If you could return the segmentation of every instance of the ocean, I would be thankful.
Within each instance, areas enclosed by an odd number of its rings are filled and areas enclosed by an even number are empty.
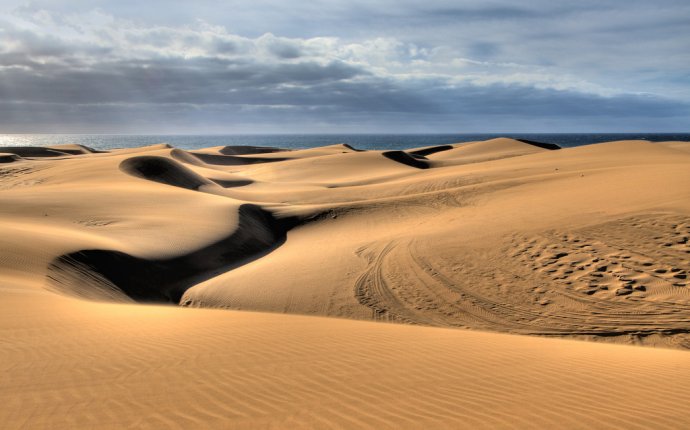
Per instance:
[[[0,147],[15,146],[44,146],[69,143],[76,143],[100,150],[104,150],[144,146],[163,142],[179,148],[190,150],[216,146],[243,145],[268,146],[292,149],[308,148],[340,143],[345,143],[359,149],[395,150],[489,139],[499,137],[508,137],[556,144],[562,147],[571,147],[617,140],[682,141],[690,141],[690,133],[607,133],[603,134],[581,133],[577,134],[571,133],[550,134],[546,133],[501,133],[497,134],[301,134],[239,135],[119,135],[87,134],[10,134],[0,135]]]

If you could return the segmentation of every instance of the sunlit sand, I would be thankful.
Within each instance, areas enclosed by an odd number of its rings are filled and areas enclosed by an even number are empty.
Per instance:
[[[190,152],[164,145],[99,152],[75,144],[43,148],[0,148],[0,422],[8,428],[615,428],[683,428],[690,425],[690,328],[690,142],[619,141],[566,149],[509,139],[492,140],[397,151],[361,151],[343,144],[288,152],[274,148],[220,147]]]

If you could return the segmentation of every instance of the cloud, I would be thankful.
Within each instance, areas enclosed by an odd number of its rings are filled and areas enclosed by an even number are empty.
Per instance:
[[[532,131],[557,131],[574,125],[612,131],[633,130],[641,126],[673,130],[687,128],[690,115],[690,96],[668,97],[687,82],[687,70],[671,68],[662,79],[656,67],[620,79],[598,78],[553,54],[545,62],[523,52],[519,45],[505,43],[506,33],[434,44],[432,38],[393,37],[394,31],[362,38],[337,37],[325,32],[315,37],[287,37],[268,32],[253,36],[242,35],[206,20],[194,19],[182,25],[148,24],[115,16],[102,10],[54,12],[28,6],[12,14],[0,15],[0,125],[5,131],[163,132],[173,127],[198,131],[246,131],[273,129],[278,131],[343,130],[487,131],[530,125]],[[479,2],[459,8],[452,2],[436,2],[432,8],[402,1],[397,22],[409,23],[432,18],[441,24],[467,20],[469,24],[527,20],[539,22],[562,15],[567,26],[571,16],[592,13],[585,7],[549,8],[539,2],[519,9],[509,6],[484,7]],[[353,11],[370,9],[369,19],[388,20],[381,7],[372,11],[368,4],[353,2]],[[517,31],[524,40],[539,32],[554,31],[553,26]],[[644,80],[651,92],[630,83]],[[594,61],[598,56],[584,53],[582,61]]]

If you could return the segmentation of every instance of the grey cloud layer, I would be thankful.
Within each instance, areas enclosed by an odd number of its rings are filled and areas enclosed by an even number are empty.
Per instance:
[[[110,132],[393,131],[620,131],[653,130],[681,131],[690,125],[690,95],[684,92],[688,82],[688,53],[675,47],[687,37],[683,3],[666,2],[653,15],[672,27],[655,29],[649,18],[621,11],[604,2],[579,2],[574,6],[555,6],[539,1],[520,7],[497,3],[485,8],[481,2],[432,2],[422,6],[403,1],[395,9],[386,1],[374,6],[362,2],[321,4],[322,20],[301,33],[275,17],[286,7],[272,3],[273,11],[262,14],[283,38],[268,32],[243,36],[210,18],[181,25],[147,23],[118,17],[151,5],[124,1],[115,12],[92,11],[93,2],[70,2],[71,10],[46,12],[38,6],[59,9],[59,2],[44,1],[0,16],[0,127],[7,132]],[[619,65],[601,59],[614,48],[609,45],[593,48],[601,40],[617,41],[627,23],[637,23],[646,39],[618,46]],[[663,65],[633,59],[651,41],[658,42],[647,58],[667,57]],[[573,59],[559,51],[574,49],[565,35],[570,31],[579,42],[582,55]],[[237,16],[253,17],[261,28],[256,10],[267,2],[260,0],[254,9],[238,5]],[[341,17],[341,26],[329,30],[326,24],[336,15]],[[631,9],[648,10],[646,3],[631,2]],[[308,4],[297,3],[296,12],[311,8]],[[531,23],[529,28],[512,28],[518,23]],[[578,32],[587,28],[594,32],[587,37]],[[577,17],[588,17],[576,29]],[[384,26],[374,32],[372,22]],[[560,20],[561,31],[550,21]],[[511,31],[494,31],[504,25]],[[675,39],[664,36],[676,30]],[[317,28],[317,38],[307,36]],[[608,16],[608,30],[602,27]]]

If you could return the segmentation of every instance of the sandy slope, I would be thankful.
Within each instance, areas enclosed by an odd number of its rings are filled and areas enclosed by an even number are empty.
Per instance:
[[[687,428],[690,415],[685,406],[690,402],[690,358],[688,352],[443,329],[287,315],[80,302],[35,292],[27,305],[28,294],[4,291],[0,323],[3,346],[0,350],[0,420],[5,428],[349,428],[618,428],[622,429]]]
[[[615,142],[556,151],[508,138],[401,151],[358,151],[343,144],[298,151],[233,147],[186,151],[162,145],[100,153],[74,144],[43,148],[0,148],[0,386],[0,421],[10,428],[249,426],[278,427],[539,427],[687,428],[690,413],[680,406],[688,401],[690,356],[686,352],[358,321],[343,319],[107,303],[140,301],[337,317],[684,348],[690,348],[690,144],[683,143]]]
[[[240,171],[257,182],[231,191],[234,197],[276,203],[274,213],[305,216],[321,212],[319,219],[288,231],[287,242],[272,252],[269,258],[260,259],[196,285],[184,294],[183,304],[378,319],[536,334],[583,336],[624,342],[685,345],[689,323],[687,284],[690,195],[690,158],[674,144],[653,144],[646,142],[617,142],[553,152],[505,138],[456,146],[426,155],[429,168],[414,168],[372,152],[335,155],[245,167]],[[284,187],[274,190],[264,184],[276,181]],[[290,194],[284,184],[296,184]]]

